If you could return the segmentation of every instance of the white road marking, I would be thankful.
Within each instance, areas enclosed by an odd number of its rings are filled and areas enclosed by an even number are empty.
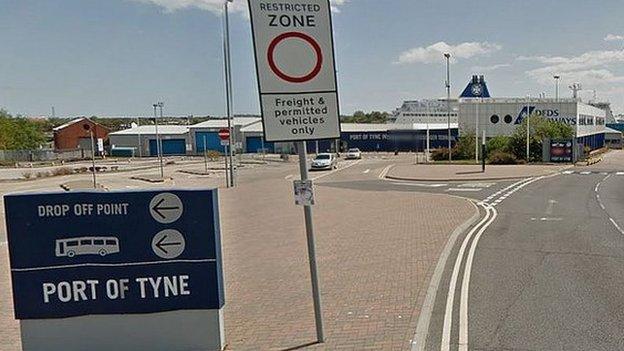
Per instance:
[[[451,191],[464,192],[477,192],[483,190],[480,188],[450,188],[445,191],[449,192]]]
[[[621,234],[624,234],[624,231],[622,229],[613,218],[609,217],[609,219],[611,222],[615,227]]]
[[[495,184],[496,183],[463,183],[465,184],[458,185],[458,187],[465,188],[488,188]]]
[[[550,199],[549,199],[547,207],[545,212],[547,215],[551,215],[553,213],[554,205],[558,203],[556,200]]]
[[[616,172],[616,175],[620,176],[624,175],[624,172]]]
[[[283,179],[288,180],[294,177],[294,175],[290,174],[288,175]]]
[[[448,183],[431,183],[433,184],[427,183],[418,183],[398,182],[392,181],[391,184],[400,185],[414,186],[421,187],[429,187],[434,188],[448,186]]]
[[[381,172],[378,177],[380,179],[384,179],[389,171],[391,167],[395,166],[392,164],[387,166],[381,171]]]
[[[443,327],[441,346],[441,351],[450,351],[451,332],[454,301],[454,296],[462,260],[467,246],[472,236],[478,229],[482,225],[490,218],[490,207],[488,206],[481,205],[486,211],[484,218],[476,225],[471,230],[464,239],[458,253],[451,276],[447,298]]]
[[[584,175],[588,175],[592,173],[588,171],[582,171],[584,172],[580,172],[579,174]]]
[[[363,171],[363,174],[366,174],[370,172],[370,169],[365,169],[367,170]]]
[[[336,173],[336,172],[344,170],[353,166],[360,163],[363,160],[358,160],[356,161],[351,163],[345,166],[320,175],[312,178],[310,179],[314,181],[332,174]]]
[[[562,221],[563,219],[559,217],[544,217],[540,218],[540,221]]]
[[[497,217],[497,213],[496,209],[491,207],[492,215],[489,220],[480,229],[473,240],[467,257],[461,289],[460,302],[459,327],[459,351],[468,351],[468,300],[470,279],[472,266],[475,252],[480,238],[484,232]]]
[[[564,172],[560,172],[565,175],[569,175],[574,173],[574,171],[562,171]]]
[[[446,303],[445,314],[443,324],[441,347],[441,351],[450,351],[451,347],[451,334],[454,303],[454,297],[461,265],[467,246],[473,235],[477,231],[466,258],[466,264],[460,292],[459,331],[459,338],[458,342],[460,351],[468,351],[468,295],[472,264],[479,239],[497,216],[497,212],[494,206],[504,200],[503,197],[495,198],[501,194],[507,197],[522,188],[538,180],[545,178],[549,176],[543,176],[541,177],[523,179],[500,190],[489,197],[489,199],[496,198],[494,204],[490,205],[484,201],[479,203],[486,211],[486,215],[468,234],[463,241],[458,253],[452,273]]]

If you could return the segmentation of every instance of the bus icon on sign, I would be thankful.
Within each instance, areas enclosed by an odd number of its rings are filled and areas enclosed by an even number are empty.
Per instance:
[[[105,256],[109,254],[119,253],[120,251],[118,238],[114,237],[97,237],[94,236],[90,237],[81,237],[61,239],[56,239],[55,251],[56,257],[73,257],[77,255],[96,255]]]

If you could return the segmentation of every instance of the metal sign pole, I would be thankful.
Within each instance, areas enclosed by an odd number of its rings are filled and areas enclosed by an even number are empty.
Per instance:
[[[94,134],[92,128],[89,129],[91,141],[91,148],[92,164],[93,184],[93,188],[97,188],[96,176],[95,157],[94,135]]]
[[[203,141],[203,148],[204,158],[205,172],[208,173],[207,152],[206,147],[207,149],[206,142],[206,137],[204,134]]]
[[[316,329],[317,333],[317,339],[320,343],[324,342],[324,338],[322,316],[319,282],[316,259],[313,222],[312,219],[312,207],[309,205],[304,205],[304,212],[305,222],[307,241],[312,289],[314,305]],[[306,156],[306,141],[297,142],[301,177],[302,181],[308,180],[308,172]]]
[[[225,160],[225,187],[228,188],[230,187],[230,177],[229,175],[230,173],[228,169],[228,164],[227,160],[228,156],[227,145],[224,145],[223,148],[223,157]]]

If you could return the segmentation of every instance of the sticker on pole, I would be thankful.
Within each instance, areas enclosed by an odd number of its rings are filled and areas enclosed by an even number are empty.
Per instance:
[[[295,205],[306,206],[310,206],[315,204],[314,198],[313,185],[311,180],[296,180],[293,182],[294,190]]]
[[[265,140],[269,142],[335,139],[340,137],[340,127],[330,5],[328,0],[304,0],[293,3],[275,0],[249,0],[250,15],[251,19]]]

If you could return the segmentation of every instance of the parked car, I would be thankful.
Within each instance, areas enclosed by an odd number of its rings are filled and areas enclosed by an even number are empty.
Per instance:
[[[362,157],[361,151],[357,148],[351,148],[350,150],[349,148],[346,154],[346,159],[361,159]]]
[[[335,155],[330,153],[319,153],[314,159],[311,164],[311,170],[324,170],[333,169],[337,168],[337,159]]]

